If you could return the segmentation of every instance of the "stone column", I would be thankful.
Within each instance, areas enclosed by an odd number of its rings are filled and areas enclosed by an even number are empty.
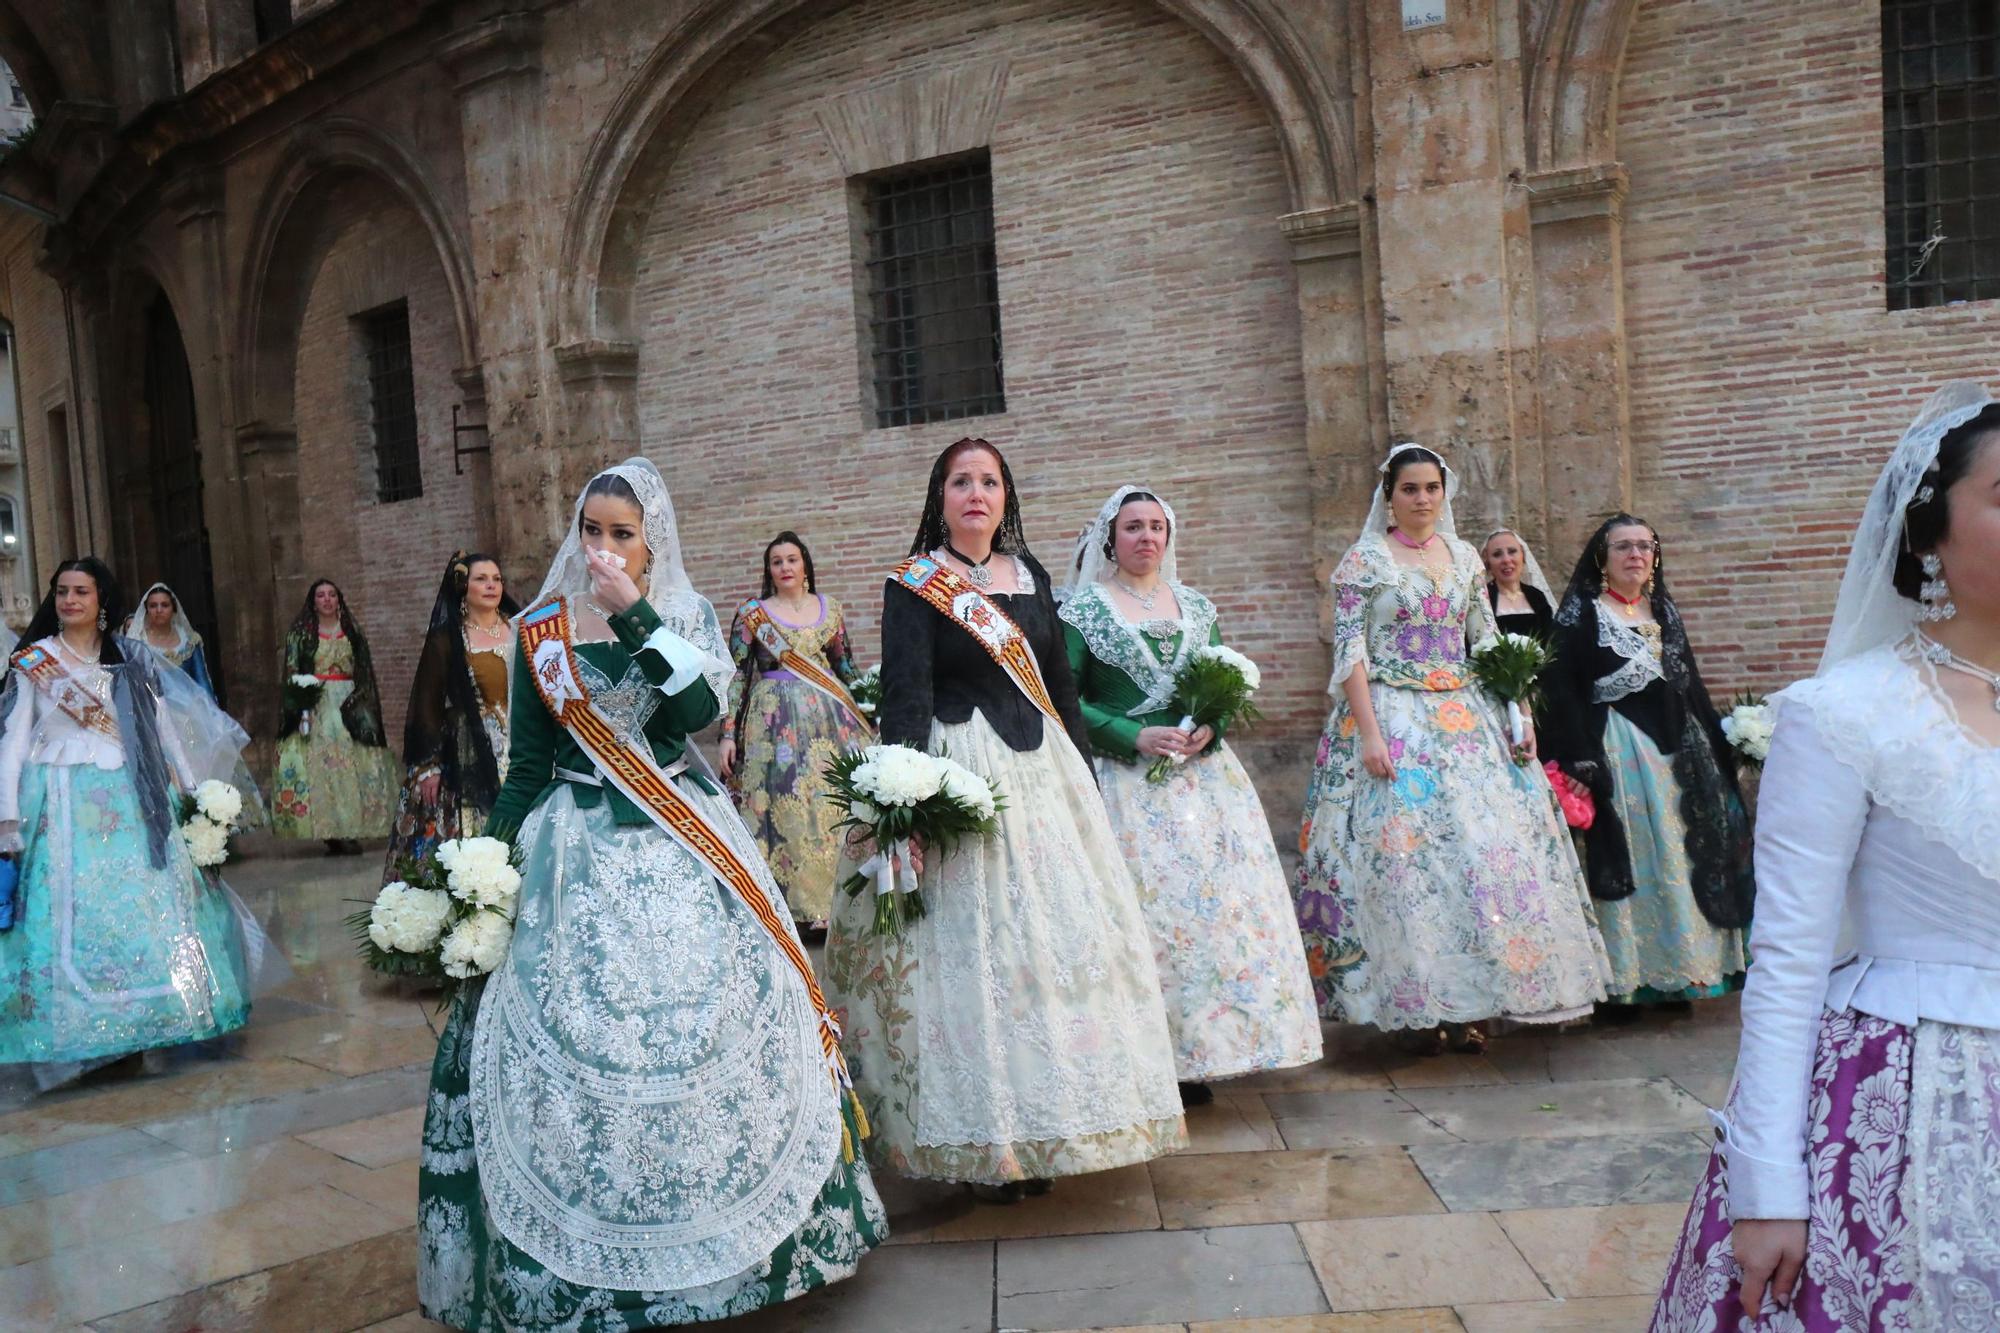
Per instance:
[[[1312,508],[1312,561],[1317,582],[1323,587],[1366,513],[1377,447],[1370,419],[1371,385],[1366,315],[1366,285],[1360,205],[1351,203],[1285,216],[1279,224],[1292,246],[1301,312],[1301,342],[1306,411],[1306,439]],[[1321,640],[1332,641],[1331,599],[1321,597],[1319,615]]]
[[[1543,474],[1546,503],[1540,558],[1549,577],[1558,579],[1602,517],[1632,504],[1632,466],[1623,321],[1621,235],[1626,176],[1616,163],[1543,173],[1529,178],[1536,283]]]
[[[563,211],[549,196],[541,63],[542,19],[538,13],[508,13],[485,19],[448,36],[438,52],[459,96],[470,219],[470,241],[477,281],[474,297],[498,554],[512,568],[531,570],[544,566],[567,519],[574,494],[601,456],[556,427],[550,348],[559,219]]]
[[[1532,403],[1523,403],[1522,348],[1532,357],[1533,332],[1516,328],[1523,313],[1523,246],[1528,228],[1524,195],[1509,179],[1521,149],[1517,18],[1494,0],[1446,0],[1447,24],[1405,33],[1400,0],[1366,0],[1366,56],[1371,82],[1366,130],[1372,146],[1384,360],[1390,435],[1438,447],[1458,470],[1464,489],[1456,509],[1460,532],[1474,542],[1485,528],[1510,517],[1518,502],[1519,453]]]

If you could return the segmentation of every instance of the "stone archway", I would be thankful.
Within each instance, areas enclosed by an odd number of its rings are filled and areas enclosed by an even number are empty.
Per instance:
[[[632,284],[646,215],[695,112],[738,72],[758,61],[799,26],[845,6],[848,0],[704,0],[649,56],[593,141],[562,237],[559,253],[558,357],[573,361],[619,356],[632,340]],[[1291,212],[1310,212],[1355,199],[1359,192],[1350,91],[1335,86],[1276,0],[1153,0],[1214,43],[1230,60],[1265,107],[1280,143],[1291,187]]]

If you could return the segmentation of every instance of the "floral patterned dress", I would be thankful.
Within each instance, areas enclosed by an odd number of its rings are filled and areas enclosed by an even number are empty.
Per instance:
[[[784,668],[770,651],[756,642],[744,618],[754,602],[738,610],[728,641],[738,672],[731,684],[724,733],[739,743],[739,760],[731,786],[739,809],[754,835],[797,921],[822,923],[829,914],[841,837],[832,827],[842,817],[824,798],[824,770],[833,757],[873,739],[829,696]],[[845,684],[856,676],[840,603],[822,594],[818,621],[801,627],[787,623],[769,605],[764,608],[797,653],[822,665]]]
[[[310,729],[281,739],[273,803],[274,829],[281,837],[311,840],[365,839],[384,835],[390,828],[393,801],[400,785],[395,756],[383,745],[365,745],[349,733],[341,708],[355,689],[355,652],[346,635],[320,636],[314,659],[314,674],[322,681],[312,704]]]
[[[1060,609],[1071,670],[1076,680],[1107,815],[1137,882],[1164,994],[1180,1079],[1203,1081],[1316,1062],[1323,1055],[1319,1019],[1286,880],[1257,791],[1234,753],[1219,735],[1204,754],[1174,769],[1164,782],[1151,782],[1135,743],[1142,727],[1175,725],[1174,678],[1193,647],[1222,642],[1214,605],[1198,592],[1176,583],[1172,589],[1182,617],[1133,625],[1100,586],[1086,587]]]
[[[1467,646],[1492,632],[1476,550],[1446,535],[1450,564],[1436,575],[1396,562],[1382,536],[1367,536],[1345,555],[1335,573],[1335,703],[1323,733],[1305,805],[1296,905],[1323,1015],[1389,1029],[1418,1029],[1505,1016],[1525,1021],[1558,1021],[1581,1015],[1605,995],[1606,963],[1576,856],[1551,788],[1539,768],[1512,763],[1499,710],[1470,680]],[[1362,765],[1362,735],[1340,686],[1352,670],[1366,671],[1375,716],[1396,771],[1393,781],[1375,778]]]

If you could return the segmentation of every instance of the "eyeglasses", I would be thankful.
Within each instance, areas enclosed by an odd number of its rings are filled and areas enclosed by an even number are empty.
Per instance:
[[[1659,554],[1659,543],[1655,540],[1624,540],[1608,543],[1609,553],[1620,556],[1643,553]]]

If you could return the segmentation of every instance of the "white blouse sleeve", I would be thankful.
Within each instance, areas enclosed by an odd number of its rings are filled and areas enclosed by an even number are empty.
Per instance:
[[[1760,788],[1755,850],[1757,891],[1751,941],[1752,962],[1743,996],[1740,1050],[1728,1117],[1717,1122],[1725,1137],[1731,1219],[1805,1219],[1809,1216],[1806,1153],[1808,1101],[1820,1017],[1844,912],[1851,869],[1866,826],[1870,803],[1861,774],[1835,759],[1825,746],[1806,707],[1781,710]]]
[[[11,713],[6,720],[4,738],[0,738],[0,824],[18,825],[20,817],[20,783],[34,728],[36,691],[23,676],[13,680],[14,698]],[[17,846],[18,829],[10,829],[8,841]],[[12,846],[0,846],[0,850],[12,850]]]

